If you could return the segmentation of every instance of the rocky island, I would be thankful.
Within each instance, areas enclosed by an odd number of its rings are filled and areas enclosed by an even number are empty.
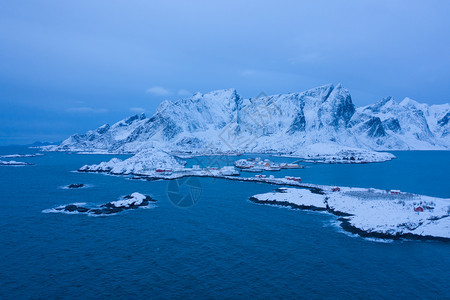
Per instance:
[[[105,204],[100,205],[96,207],[86,207],[85,203],[75,203],[56,207],[56,208],[43,211],[46,212],[50,212],[57,213],[55,212],[74,213],[83,213],[93,215],[109,215],[118,213],[122,211],[132,209],[136,209],[142,207],[147,207],[152,203],[156,203],[156,200],[147,195],[136,192],[129,195],[123,196],[118,200],[109,202]]]

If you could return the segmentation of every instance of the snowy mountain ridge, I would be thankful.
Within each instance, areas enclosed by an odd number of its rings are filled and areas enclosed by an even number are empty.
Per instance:
[[[283,94],[244,99],[233,89],[213,91],[205,94],[197,93],[190,97],[173,102],[167,100],[162,102],[154,114],[148,119],[144,114],[131,116],[112,125],[107,124],[83,134],[74,134],[59,145],[45,147],[46,150],[59,151],[79,151],[121,153],[133,153],[153,147],[173,152],[211,153],[238,152],[261,152],[294,153],[303,147],[319,143],[374,150],[446,150],[450,148],[450,104],[428,105],[406,98],[398,104],[392,97],[384,98],[372,105],[355,108],[349,91],[340,84],[329,84],[299,93]]]

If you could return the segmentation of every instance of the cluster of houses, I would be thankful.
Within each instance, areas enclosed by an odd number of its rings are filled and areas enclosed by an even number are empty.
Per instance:
[[[297,182],[301,182],[301,177],[295,177],[289,176],[285,176],[285,179],[288,180]]]
[[[300,168],[304,167],[294,163],[280,163],[280,164],[272,162],[268,159],[263,160],[258,157],[256,158],[242,159],[235,161],[234,165],[238,168],[242,169],[244,171],[251,172],[274,171],[279,171],[282,169],[288,169]]]
[[[202,169],[199,165],[193,165],[191,170],[194,171],[203,171],[211,173],[220,173],[220,175],[227,176],[236,176],[240,175],[239,171],[234,168],[234,166],[225,166],[221,168],[215,167],[207,167]]]
[[[156,173],[163,175],[171,175],[172,173],[172,169],[164,169],[158,168],[157,170],[156,168]]]
[[[391,194],[394,195],[400,195],[403,193],[399,190],[387,190],[386,192]],[[424,211],[423,207],[419,206],[415,207],[414,208],[414,212],[422,212]],[[338,187],[333,187],[332,190],[334,192],[339,192],[340,190],[340,188]]]
[[[257,174],[256,176],[255,174],[255,178],[266,178],[273,179],[276,178],[272,175],[268,175],[270,176],[268,177],[265,175],[261,174]]]

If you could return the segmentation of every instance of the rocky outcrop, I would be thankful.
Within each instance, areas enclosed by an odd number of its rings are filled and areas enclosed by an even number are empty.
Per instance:
[[[87,207],[83,204],[71,204],[63,206],[56,207],[52,212],[80,213],[90,214],[95,215],[109,215],[118,213],[125,210],[136,209],[140,207],[145,207],[152,203],[157,201],[147,195],[144,195],[136,192],[122,197],[119,200],[110,202],[96,207]]]

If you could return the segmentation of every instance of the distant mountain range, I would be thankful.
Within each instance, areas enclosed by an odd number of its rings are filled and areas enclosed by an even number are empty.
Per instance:
[[[330,84],[299,93],[284,94],[244,99],[233,89],[214,91],[206,94],[196,93],[192,97],[172,102],[167,100],[161,103],[154,115],[148,118],[143,114],[131,116],[111,126],[107,124],[84,134],[75,134],[56,146],[48,146],[46,150],[124,153],[133,153],[152,147],[174,152],[211,153],[238,152],[263,152],[294,153],[303,147],[314,144],[321,143],[376,150],[444,150],[450,148],[450,104],[432,105],[422,104],[408,98],[398,103],[391,97],[384,98],[372,105],[355,108],[349,91],[339,84]]]

